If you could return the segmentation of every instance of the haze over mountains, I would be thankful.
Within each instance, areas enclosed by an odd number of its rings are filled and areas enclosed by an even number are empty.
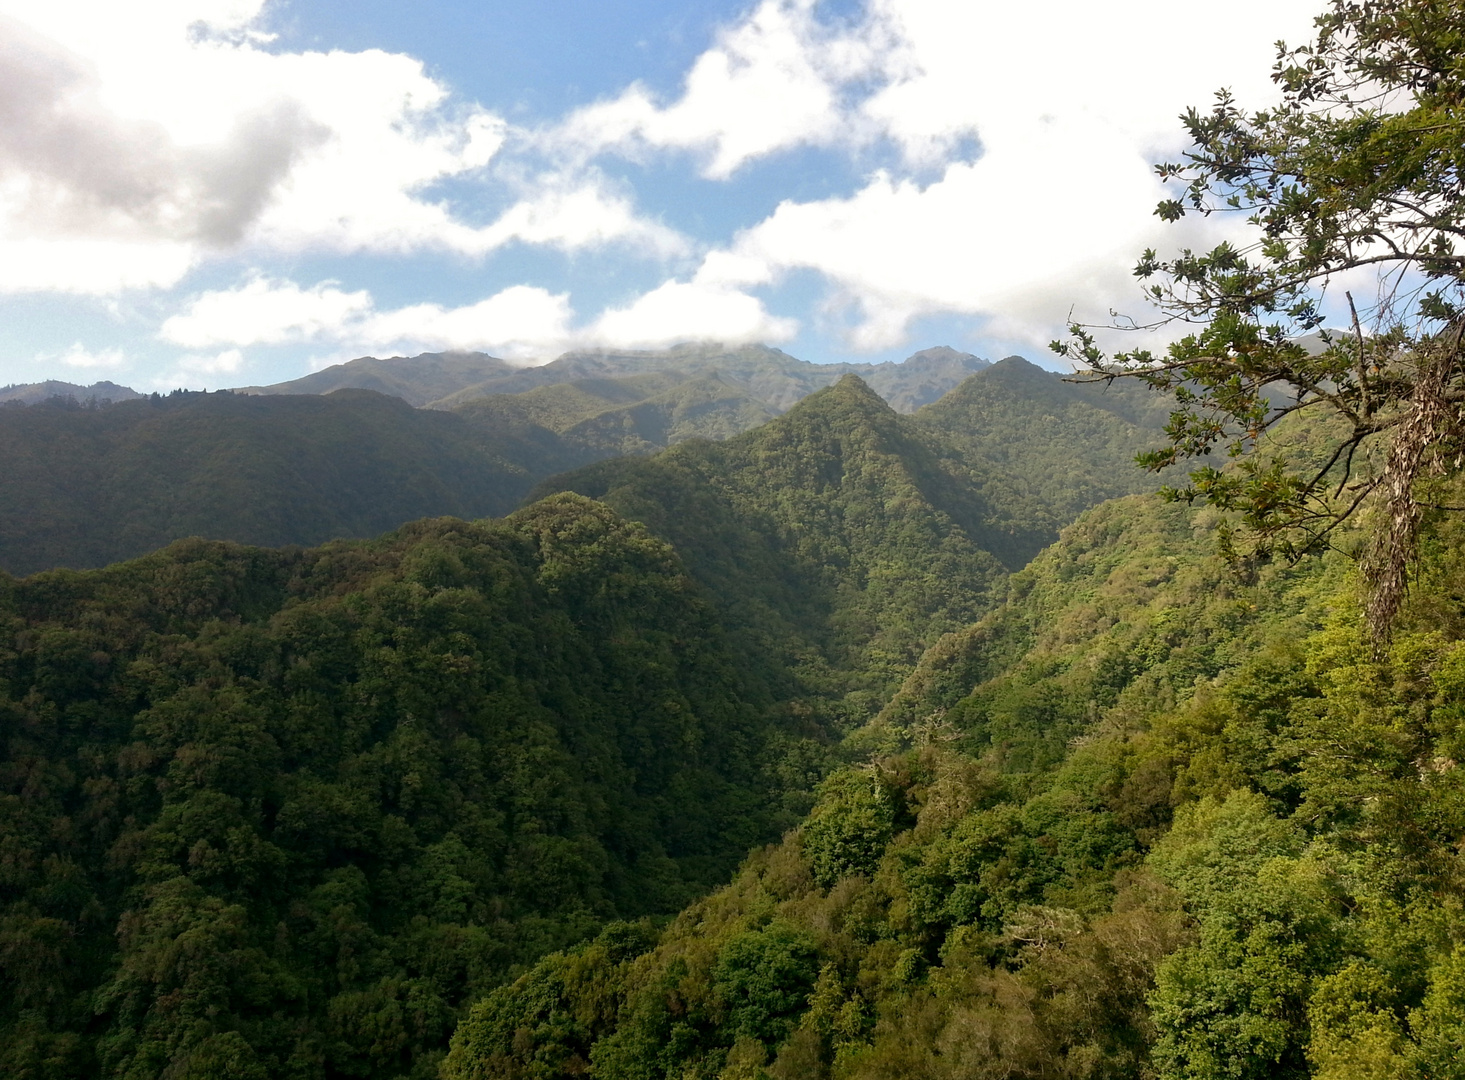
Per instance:
[[[691,439],[725,440],[769,422],[810,392],[862,369],[882,410],[903,402],[910,417],[891,420],[912,428],[990,509],[982,543],[1009,564],[1031,557],[1077,509],[1145,483],[1126,463],[1156,432],[1160,413],[1135,405],[1133,388],[1078,387],[1014,357],[995,366],[949,349],[926,350],[900,365],[811,365],[762,346],[725,350],[700,345],[652,354],[572,354],[542,368],[512,370],[489,357],[434,356],[392,361],[358,360],[297,381],[324,393],[189,393],[121,402],[96,411],[59,399],[0,411],[0,447],[9,465],[0,478],[0,568],[22,574],[55,566],[97,566],[143,553],[188,535],[273,546],[373,535],[424,516],[496,517],[512,511],[545,478],[615,456],[650,454]],[[339,386],[352,380],[395,391]],[[946,405],[921,404],[939,392]],[[426,409],[410,405],[436,394]]]
[[[33,404],[55,398],[71,399],[81,403],[107,403],[133,399],[143,396],[130,388],[107,381],[100,381],[88,386],[57,380],[49,380],[38,383],[14,384],[0,388],[0,404],[14,402],[25,404]]]
[[[935,399],[989,362],[944,346],[919,351],[902,362],[813,364],[764,345],[728,347],[712,343],[692,343],[661,350],[572,352],[542,366],[521,367],[482,353],[430,354],[408,358],[364,358],[337,365],[298,379],[270,386],[242,388],[240,392],[264,394],[325,393],[347,387],[376,390],[398,396],[414,405],[445,408],[489,394],[516,394],[554,384],[658,374],[671,381],[691,378],[711,372],[776,412],[783,412],[808,394],[846,374],[858,374],[899,411],[909,412]]]

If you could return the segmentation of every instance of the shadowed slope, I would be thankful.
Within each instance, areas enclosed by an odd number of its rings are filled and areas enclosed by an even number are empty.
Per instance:
[[[542,455],[525,437],[482,439],[459,416],[413,409],[401,400],[352,389],[327,396],[260,397],[226,394],[183,394],[89,409],[52,404],[0,409],[0,568],[22,574],[55,566],[98,566],[155,549],[181,537],[194,535],[268,545],[316,543],[335,537],[375,535],[419,517],[451,514],[471,518],[510,512],[540,473],[529,473],[524,462]]]
[[[963,476],[945,466],[922,434],[856,378],[848,375],[835,386],[812,395],[783,417],[725,442],[687,442],[650,458],[607,461],[548,482],[538,491],[571,490],[597,498],[669,540],[723,605],[729,625],[760,649],[772,649],[795,676],[809,708],[840,728],[872,715],[937,635],[967,622],[990,605],[992,591],[1005,575],[999,561],[986,549],[985,506]]]

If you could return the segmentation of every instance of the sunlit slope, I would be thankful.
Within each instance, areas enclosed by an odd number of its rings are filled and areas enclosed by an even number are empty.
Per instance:
[[[1155,1035],[1148,1001],[1166,957],[1197,939],[1187,898],[1148,864],[1178,808],[1248,781],[1287,791],[1287,770],[1265,745],[1279,736],[1290,698],[1316,694],[1296,647],[1324,627],[1347,579],[1341,562],[1269,569],[1250,582],[1237,582],[1212,550],[1213,518],[1135,496],[1092,510],[1010,583],[1010,600],[980,622],[937,643],[880,718],[847,744],[856,766],[831,775],[800,830],[752,858],[728,887],[691,906],[654,940],[614,935],[542,962],[515,984],[485,998],[458,1030],[445,1074],[453,1080],[512,1075],[532,1060],[544,1078],[571,1077],[589,1065],[595,1076],[757,1075],[838,1079],[1147,1075]]]

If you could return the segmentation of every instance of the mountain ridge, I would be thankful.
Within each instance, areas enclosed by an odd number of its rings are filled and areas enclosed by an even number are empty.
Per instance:
[[[714,370],[775,412],[785,411],[804,396],[848,373],[860,374],[901,411],[911,411],[934,399],[989,362],[943,345],[925,349],[900,362],[814,364],[765,345],[725,346],[717,343],[693,342],[656,350],[574,350],[537,367],[516,365],[482,353],[448,353],[381,359],[366,356],[279,384],[237,388],[237,392],[255,394],[318,393],[348,387],[371,389],[403,397],[414,405],[448,409],[488,394],[516,394],[557,383],[671,372],[691,376]]]
[[[93,403],[102,404],[135,399],[146,396],[130,388],[108,381],[99,381],[88,386],[59,380],[46,380],[36,383],[16,384],[0,387],[0,404],[14,402],[24,404],[35,404],[55,398],[68,399],[81,403]]]

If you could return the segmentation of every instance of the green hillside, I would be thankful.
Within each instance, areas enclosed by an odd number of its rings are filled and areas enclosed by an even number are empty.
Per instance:
[[[913,423],[897,414],[857,378],[848,376],[760,428],[722,442],[689,441],[650,458],[609,460],[547,482],[536,494],[568,489],[603,501],[625,517],[643,522],[682,553],[692,573],[719,600],[726,624],[749,649],[772,650],[797,686],[782,692],[827,729],[842,730],[871,717],[937,636],[971,621],[990,606],[1005,574],[992,550],[1005,536],[987,525],[988,510],[966,475],[948,465]]]
[[[424,516],[451,514],[469,518],[508,513],[544,473],[579,461],[553,458],[559,441],[541,428],[483,436],[457,416],[414,409],[398,399],[353,389],[326,396],[258,397],[228,394],[179,394],[88,409],[62,403],[0,407],[0,568],[19,575],[56,566],[94,567],[154,550],[182,537],[199,536],[268,545],[319,543],[331,538],[372,536]]]
[[[0,578],[0,1069],[22,1077],[687,1080],[1113,1077],[1202,1080],[1321,1077],[1448,1078],[1465,1049],[1460,860],[1465,702],[1465,524],[1432,510],[1412,594],[1389,648],[1376,654],[1363,636],[1357,566],[1346,556],[1228,565],[1217,552],[1221,514],[1135,494],[1091,508],[1025,567],[1017,543],[1035,539],[1021,515],[1120,483],[1125,440],[1146,438],[1156,400],[1067,385],[1012,361],[979,374],[942,405],[903,417],[852,376],[750,432],[591,464],[541,486],[541,500],[498,523],[426,520],[374,541],[270,551],[194,540],[107,570]],[[329,409],[355,401],[475,435],[472,418],[348,392],[323,398],[178,397],[135,405]],[[1315,458],[1329,430],[1300,416],[1267,450]],[[563,426],[585,400],[555,391],[538,419]],[[12,412],[107,417],[119,411],[39,406]],[[1025,476],[1021,440],[1048,455]],[[520,414],[518,431],[563,436]]]
[[[1085,510],[1111,498],[1158,489],[1162,478],[1134,467],[1135,455],[1160,444],[1173,400],[1127,380],[1110,384],[1069,382],[1018,357],[1009,357],[969,378],[945,396],[915,413],[915,422],[947,444],[949,461],[970,473],[975,484],[986,485],[994,470],[1006,487],[988,492],[993,503],[1009,503],[1008,516],[1023,529],[1013,541],[1021,547],[1017,560],[1024,561],[1057,538],[1058,530]]]
[[[362,389],[398,397],[415,406],[423,406],[488,379],[503,376],[517,370],[514,364],[482,353],[431,353],[410,357],[377,358],[366,357],[331,366],[298,379],[272,385],[238,388],[238,393],[261,395],[327,394],[342,389]]]
[[[1418,586],[1389,651],[1375,656],[1363,639],[1356,573],[1341,556],[1237,579],[1213,552],[1214,512],[1185,512],[1141,497],[1094,509],[1012,582],[1006,606],[935,646],[881,718],[850,741],[857,765],[828,777],[801,828],[751,858],[730,885],[688,908],[641,954],[616,930],[545,961],[478,1004],[456,1033],[445,1077],[733,1078],[1159,1077],[1163,1078],[1444,1077],[1457,1075],[1465,1042],[1459,842],[1465,831],[1459,755],[1465,704],[1465,564],[1458,522],[1432,524]]]
[[[556,432],[563,432],[577,423],[607,410],[638,404],[679,385],[691,377],[680,372],[667,372],[611,378],[588,378],[548,384],[514,394],[481,394],[475,388],[432,404],[434,408],[449,408],[465,415],[480,411],[536,423]]]
[[[539,387],[522,393],[469,397],[452,409],[489,436],[500,429],[514,430],[526,424],[539,425],[559,435],[568,454],[579,456],[577,464],[605,457],[649,453],[692,437],[724,439],[756,427],[775,416],[775,412],[712,372],[699,375],[667,372],[613,379],[585,379]],[[544,469],[545,474],[563,469]]]
[[[582,939],[609,920],[673,911],[726,877],[747,849],[789,826],[767,761],[772,734],[745,655],[733,655],[672,550],[596,503],[563,495],[493,525],[427,520],[375,541],[273,551],[193,540],[102,570],[0,579],[0,1072],[9,1077],[431,1077],[462,1007],[549,949]]]

